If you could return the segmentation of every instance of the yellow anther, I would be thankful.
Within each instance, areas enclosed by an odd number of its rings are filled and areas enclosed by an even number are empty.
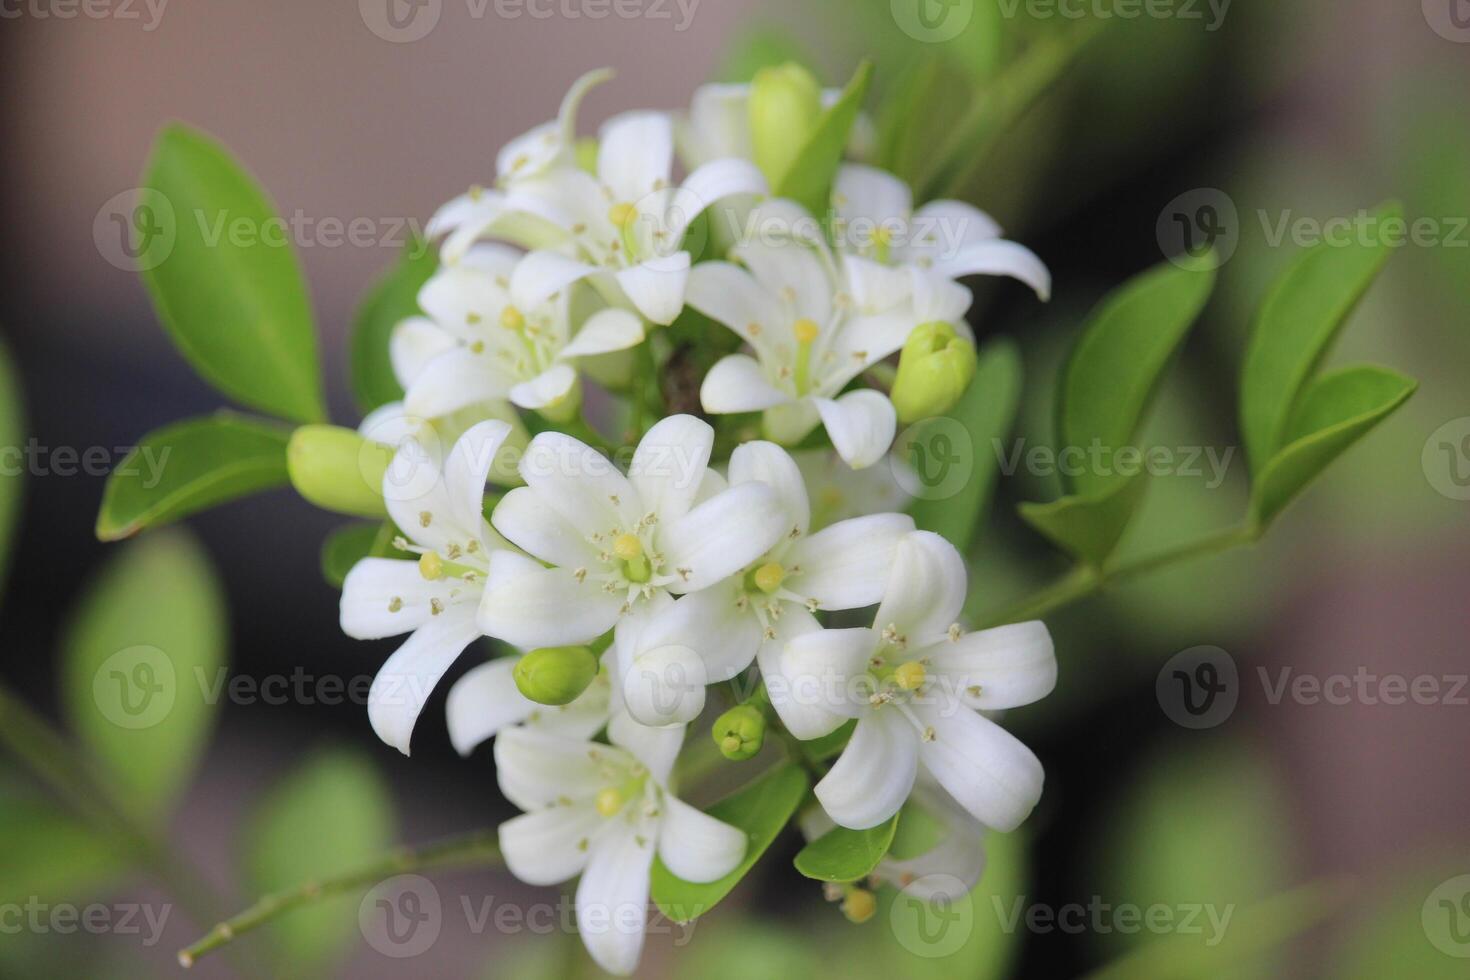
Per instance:
[[[856,924],[861,924],[871,919],[877,911],[877,902],[873,893],[862,888],[854,888],[847,893],[842,903],[841,910],[848,920]]]
[[[754,574],[754,582],[759,589],[768,594],[772,593],[780,587],[785,577],[785,571],[781,565],[775,562],[769,562],[757,568]]]
[[[525,325],[525,316],[514,306],[506,306],[501,313],[500,322],[502,326],[513,331],[521,331]]]
[[[598,813],[604,817],[611,817],[621,810],[625,802],[620,790],[608,786],[597,793],[595,800],[595,807]]]
[[[433,552],[427,552],[420,556],[418,564],[420,573],[424,579],[432,581],[440,578],[444,575],[443,562],[439,555]]]
[[[631,561],[640,557],[643,552],[641,541],[636,535],[629,533],[624,533],[617,536],[614,540],[612,546],[613,553],[620,559],[627,561]]]
[[[608,219],[616,227],[623,228],[630,224],[637,216],[637,208],[631,203],[624,202],[613,205],[608,212]]]
[[[894,671],[894,678],[900,688],[911,691],[920,687],[926,679],[926,670],[922,663],[915,661],[908,661],[897,667]]]
[[[799,318],[793,325],[793,330],[797,341],[801,344],[809,344],[815,341],[819,333],[819,327],[814,321],[808,318]]]

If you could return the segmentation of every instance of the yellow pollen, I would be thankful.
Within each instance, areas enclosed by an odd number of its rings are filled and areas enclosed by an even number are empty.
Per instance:
[[[894,678],[902,689],[911,691],[917,689],[924,683],[926,676],[926,671],[922,663],[915,661],[908,661],[897,667],[894,671]]]
[[[613,541],[612,550],[617,557],[625,561],[631,561],[641,556],[643,552],[641,542],[636,535],[629,533],[624,533],[617,536]]]
[[[418,564],[420,573],[424,579],[432,581],[440,578],[444,575],[443,563],[439,555],[433,552],[425,552],[420,558]]]
[[[853,888],[845,897],[841,906],[843,914],[852,922],[856,924],[861,924],[871,919],[877,911],[877,904],[876,899],[872,892],[859,888]]]
[[[785,576],[785,571],[779,563],[771,562],[758,567],[754,574],[754,581],[758,588],[768,594],[772,593],[780,587]]]
[[[618,228],[624,228],[633,221],[637,214],[637,208],[632,204],[624,202],[613,205],[608,212],[608,220]]]
[[[503,327],[515,331],[519,331],[523,329],[525,325],[525,316],[514,306],[506,306],[501,314],[500,322]]]
[[[595,807],[598,813],[604,817],[610,817],[616,814],[622,808],[624,801],[622,795],[617,789],[609,787],[600,790],[595,799]]]
[[[809,318],[801,318],[795,321],[793,328],[796,340],[801,344],[810,344],[817,338],[819,331],[818,325]]]

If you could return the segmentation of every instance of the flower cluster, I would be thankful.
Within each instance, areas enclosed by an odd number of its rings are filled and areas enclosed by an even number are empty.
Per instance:
[[[1040,799],[1042,765],[988,714],[1045,697],[1057,678],[1050,636],[1037,621],[968,633],[962,623],[969,578],[959,550],[905,515],[886,459],[898,426],[948,409],[976,371],[965,275],[1008,274],[1047,296],[1048,270],[979,211],[954,200],[915,206],[902,180],[855,160],[826,175],[831,207],[821,215],[780,192],[816,158],[802,152],[839,97],[790,67],[763,72],[751,86],[705,86],[687,114],[639,110],[610,118],[595,140],[577,138],[577,107],[608,72],[584,75],[563,101],[558,118],[512,141],[498,154],[494,181],[447,204],[431,221],[441,263],[391,337],[391,364],[406,397],[370,416],[363,434],[396,447],[380,490],[398,535],[391,553],[361,559],[345,578],[341,627],[358,639],[409,634],[373,681],[369,717],[380,738],[407,754],[417,719],[435,686],[472,641],[489,636],[509,652],[463,674],[447,695],[450,739],[463,754],[492,738],[500,788],[524,813],[499,829],[508,868],[527,883],[556,884],[581,875],[575,898],[583,941],[603,969],[628,974],[638,962],[655,855],[676,879],[715,882],[749,860],[750,835],[677,797],[685,733],[715,695],[738,704],[713,726],[721,754],[734,761],[759,755],[767,727],[779,730],[794,759],[818,776],[801,828],[809,834],[880,826],[908,805],[928,810],[948,832],[929,855],[878,865],[873,877],[905,886],[931,868],[973,886],[983,868],[982,833],[1016,828]],[[799,747],[851,730],[834,763]],[[863,156],[864,122],[846,137],[847,156]],[[607,418],[627,439],[606,437],[586,419]]]

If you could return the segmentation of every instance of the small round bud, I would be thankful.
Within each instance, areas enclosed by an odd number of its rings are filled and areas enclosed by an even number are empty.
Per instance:
[[[313,424],[299,427],[293,433],[287,446],[287,468],[293,487],[308,501],[326,510],[363,517],[383,517],[387,514],[382,495],[383,477],[393,458],[394,448],[366,440],[354,430],[338,426]]]
[[[512,670],[517,689],[529,700],[546,705],[564,705],[570,703],[583,693],[596,677],[598,670],[597,658],[587,647],[572,646],[543,648],[533,650],[521,657]]]
[[[875,895],[870,891],[861,888],[853,887],[847,894],[842,903],[842,911],[848,920],[856,924],[860,924],[868,921],[874,916],[877,910],[877,903]]]
[[[894,678],[899,687],[907,691],[915,690],[923,684],[926,678],[926,671],[924,665],[917,661],[908,661],[898,666],[894,671]]]
[[[717,719],[712,730],[712,736],[724,757],[733,761],[743,761],[754,757],[762,748],[766,727],[766,721],[761,711],[752,705],[739,705],[728,710]]]
[[[812,74],[794,62],[765,68],[756,72],[751,84],[749,108],[754,160],[773,188],[779,186],[810,139],[822,114],[820,85]]]
[[[944,413],[957,402],[974,376],[977,368],[977,355],[973,343],[959,336],[951,323],[934,321],[917,326],[910,334],[902,350],[896,378],[890,396],[901,422],[906,424]]]

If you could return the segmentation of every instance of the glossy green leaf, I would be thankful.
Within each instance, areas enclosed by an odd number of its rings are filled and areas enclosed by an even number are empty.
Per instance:
[[[707,810],[710,815],[746,832],[749,842],[744,859],[730,874],[714,882],[702,884],[690,883],[676,877],[656,857],[652,873],[651,895],[662,913],[676,922],[688,922],[707,912],[728,894],[746,874],[779,834],[807,794],[809,779],[801,767],[787,764],[774,769]]]
[[[1303,393],[1283,435],[1284,446],[1269,461],[1253,483],[1252,508],[1254,518],[1262,525],[1268,524],[1327,467],[1348,448],[1402,405],[1418,387],[1415,381],[1390,370],[1372,366],[1356,366],[1328,373],[1314,380]]]
[[[1241,383],[1241,430],[1252,472],[1259,474],[1286,440],[1286,429],[1299,396],[1346,321],[1391,255],[1388,236],[1379,234],[1373,242],[1322,242],[1301,254],[1273,284],[1259,310],[1246,356]],[[1398,204],[1382,206],[1374,216],[1378,228],[1389,219],[1402,218]]]
[[[1435,847],[1427,854],[1416,848],[1411,865],[1396,867],[1387,875],[1376,875],[1359,890],[1366,893],[1341,928],[1333,933],[1339,948],[1326,958],[1323,975],[1339,980],[1383,980],[1390,977],[1417,980],[1462,980],[1466,976],[1467,944],[1466,919],[1470,912],[1470,879],[1465,873],[1467,865],[1464,846]]]
[[[19,466],[25,427],[20,385],[7,347],[0,342],[0,463],[8,465],[0,465],[0,584],[2,584],[10,549],[12,536],[20,505],[23,488],[23,468]]]
[[[797,870],[806,877],[829,882],[853,882],[868,876],[887,853],[893,841],[901,814],[896,814],[888,820],[874,827],[862,830],[837,827],[806,845],[796,856],[794,863]]]
[[[423,240],[416,237],[408,243],[398,262],[376,281],[357,309],[350,342],[350,375],[351,387],[359,408],[365,413],[402,398],[404,392],[393,371],[389,357],[389,342],[394,327],[403,320],[420,313],[417,298],[418,292],[437,267],[437,252]]]
[[[1106,297],[1093,312],[1063,371],[1057,395],[1057,430],[1059,447],[1087,452],[1097,445],[1110,454],[1132,445],[1165,370],[1208,299],[1215,281],[1214,256],[1208,255],[1183,266],[1165,262],[1136,277]],[[1089,496],[1114,488],[1126,480],[1109,465],[1083,466],[1063,482],[1069,492]]]
[[[212,564],[200,546],[183,531],[170,530],[126,545],[90,584],[74,614],[65,644],[62,688],[66,716],[73,730],[120,792],[122,802],[149,816],[161,816],[188,782],[207,745],[209,729],[226,680],[227,621],[224,598]]]
[[[224,393],[246,405],[298,422],[322,421],[325,417],[312,312],[302,272],[288,230],[259,186],[217,141],[184,125],[170,125],[158,135],[142,185],[157,196],[153,198],[165,236],[171,224],[175,240],[165,256],[142,272],[164,327],[196,370]]]
[[[371,763],[358,752],[331,749],[318,751],[273,788],[249,816],[244,833],[246,867],[253,893],[264,894],[298,885],[310,879],[339,873],[365,863],[391,846],[395,833],[390,793]],[[279,918],[270,928],[278,975],[308,977],[330,972],[331,960],[357,936],[357,895],[346,895],[323,900]]]
[[[909,508],[918,528],[939,533],[963,552],[967,549],[987,509],[998,471],[999,457],[996,448],[1012,431],[1021,390],[1022,370],[1018,349],[1008,339],[986,345],[980,352],[976,376],[960,401],[949,414],[949,418],[959,423],[969,438],[970,474],[960,489],[951,496],[934,499],[917,499]]]
[[[1136,476],[1093,496],[1068,496],[1047,504],[1024,502],[1017,506],[1020,516],[1031,526],[1063,550],[1094,565],[1100,565],[1111,555],[1121,539],[1148,485],[1146,481]]]
[[[850,132],[860,112],[872,74],[872,64],[864,60],[860,65],[836,102],[825,110],[817,123],[816,130],[803,148],[776,190],[776,196],[795,200],[815,215],[822,215],[828,208],[832,183],[846,147]]]
[[[108,476],[95,529],[100,540],[109,541],[127,537],[145,528],[166,524],[235,498],[288,484],[286,449],[290,433],[280,426],[222,410],[214,415],[174,423],[147,435]]]

